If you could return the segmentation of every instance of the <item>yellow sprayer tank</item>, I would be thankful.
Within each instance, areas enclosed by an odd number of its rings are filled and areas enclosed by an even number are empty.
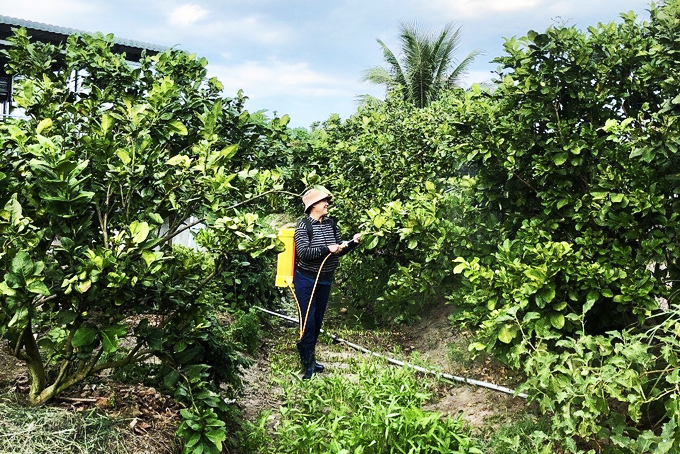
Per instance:
[[[277,263],[277,273],[275,283],[276,287],[288,287],[293,281],[293,276],[295,261],[295,249],[294,240],[295,228],[282,228],[279,232],[278,237],[284,244],[285,250],[278,254]]]

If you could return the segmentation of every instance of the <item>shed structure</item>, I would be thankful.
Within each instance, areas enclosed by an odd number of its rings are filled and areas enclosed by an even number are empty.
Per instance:
[[[29,37],[37,41],[58,45],[65,42],[69,35],[78,34],[93,34],[85,31],[26,20],[0,15],[0,50],[9,48],[12,44],[6,39],[14,34],[12,28],[25,28]],[[168,47],[137,41],[114,37],[113,52],[123,54],[128,61],[136,62],[140,60],[143,50],[150,56],[165,51]],[[0,54],[0,103],[2,107],[2,117],[9,115],[12,92],[12,76],[6,73],[4,68],[6,59]]]

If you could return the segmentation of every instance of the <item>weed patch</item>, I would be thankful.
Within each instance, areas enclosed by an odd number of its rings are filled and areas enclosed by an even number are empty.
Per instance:
[[[389,367],[378,361],[369,361],[353,367],[349,374],[318,376],[307,382],[296,381],[285,383],[282,387],[285,395],[280,410],[280,418],[270,438],[263,429],[271,413],[263,413],[253,428],[253,434],[259,434],[259,439],[250,439],[260,452],[293,453],[362,453],[431,452],[482,453],[474,445],[461,417],[445,417],[441,413],[424,411],[422,407],[432,396],[431,390],[419,380],[414,370]]]

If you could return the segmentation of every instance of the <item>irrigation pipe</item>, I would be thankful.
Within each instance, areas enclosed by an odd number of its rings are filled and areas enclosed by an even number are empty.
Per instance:
[[[386,360],[390,363],[404,367],[408,367],[420,372],[437,376],[451,381],[460,382],[485,388],[526,399],[528,396],[524,393],[519,393],[509,388],[481,381],[468,378],[460,377],[428,369],[385,356],[343,339],[333,334],[328,333],[332,339],[360,351]],[[299,322],[297,319],[265,309],[258,306],[253,306],[257,309],[263,312],[292,322],[298,324]],[[325,332],[322,328],[321,332]]]

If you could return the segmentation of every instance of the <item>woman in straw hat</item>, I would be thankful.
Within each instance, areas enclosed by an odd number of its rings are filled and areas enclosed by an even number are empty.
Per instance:
[[[361,234],[355,234],[350,242],[343,243],[335,221],[327,216],[331,195],[325,188],[318,187],[308,190],[302,197],[306,215],[298,223],[295,234],[296,265],[294,279],[294,286],[300,317],[300,337],[297,347],[304,370],[303,379],[309,379],[316,373],[322,372],[325,368],[315,360],[315,348],[321,328],[331,289],[333,274],[339,263],[339,257],[353,250],[361,240]]]

